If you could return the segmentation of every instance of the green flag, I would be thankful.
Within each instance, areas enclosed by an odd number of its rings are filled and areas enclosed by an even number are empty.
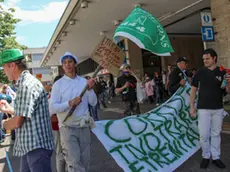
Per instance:
[[[136,7],[131,13],[117,28],[114,35],[114,40],[116,40],[120,37],[124,37],[129,39],[138,45],[140,48],[145,49],[157,55],[162,56],[170,56],[170,52],[174,52],[170,42],[166,33],[163,27],[158,20],[149,13],[141,8],[140,7]]]

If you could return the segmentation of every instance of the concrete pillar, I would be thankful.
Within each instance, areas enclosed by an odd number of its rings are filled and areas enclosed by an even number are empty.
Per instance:
[[[131,67],[139,78],[141,79],[143,76],[143,65],[142,54],[141,50],[136,44],[131,41],[126,39],[127,42],[126,43],[127,45],[126,50],[128,50],[127,60],[129,60],[129,65],[130,63]]]
[[[129,52],[129,40],[127,39],[124,40],[125,46],[125,53],[126,59],[126,63],[130,65]]]
[[[207,48],[213,48],[217,51],[219,58],[219,63],[228,68],[230,68],[230,22],[230,4],[229,0],[211,0],[211,8],[212,16],[214,20],[213,22],[214,26],[214,30],[218,33],[215,35],[215,43],[209,43],[207,44]]]
[[[165,59],[162,55],[160,58],[161,58],[161,70],[163,71],[167,71],[166,62],[165,64]]]

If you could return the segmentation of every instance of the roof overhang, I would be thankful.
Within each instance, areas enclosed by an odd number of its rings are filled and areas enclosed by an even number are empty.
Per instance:
[[[102,36],[106,36],[112,38],[114,32],[117,26],[115,25],[114,21],[122,21],[127,17],[134,7],[137,1],[135,0],[118,0],[114,1],[110,0],[93,0],[89,1],[88,8],[81,8],[82,0],[70,0],[68,5],[61,18],[51,39],[41,62],[42,66],[60,65],[59,60],[64,53],[68,51],[78,56],[80,63],[90,57],[90,55],[99,41],[100,41]],[[144,8],[158,18],[169,34],[200,34],[200,17],[199,12],[203,10],[209,10],[210,4],[210,0],[159,0],[151,1],[153,0],[144,0],[146,1],[141,1]]]

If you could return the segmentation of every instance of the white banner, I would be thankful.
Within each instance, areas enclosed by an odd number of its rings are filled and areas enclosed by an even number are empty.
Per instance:
[[[138,117],[134,116],[129,117],[118,120],[100,121],[96,122],[96,127],[93,131],[109,153],[110,153],[120,167],[126,172],[151,172],[155,171],[164,172],[170,172],[176,169],[200,148],[199,143],[198,125],[197,119],[190,118],[189,111],[189,100],[190,86],[188,85],[185,87],[181,88],[165,103],[157,108]]]

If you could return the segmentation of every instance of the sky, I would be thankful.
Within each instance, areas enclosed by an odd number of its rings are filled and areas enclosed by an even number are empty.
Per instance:
[[[17,11],[13,14],[17,18],[22,20],[18,23],[16,27],[16,31],[17,41],[22,44],[30,48],[44,47],[48,46],[48,44],[59,21],[68,3],[68,0],[5,0],[3,6],[6,9],[12,7]]]

